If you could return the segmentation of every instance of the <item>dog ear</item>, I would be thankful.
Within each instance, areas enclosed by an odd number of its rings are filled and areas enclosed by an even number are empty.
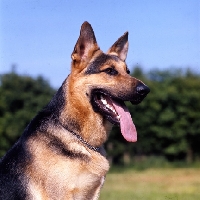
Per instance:
[[[125,61],[126,57],[127,57],[128,47],[128,32],[125,32],[124,35],[119,38],[112,46],[108,51],[108,54],[114,54],[118,56],[121,60]]]
[[[80,35],[74,48],[74,50],[72,53],[71,57],[74,62],[87,61],[89,61],[93,54],[93,53],[99,49],[94,33],[94,32],[91,26],[88,22],[84,22],[81,27],[80,34]]]

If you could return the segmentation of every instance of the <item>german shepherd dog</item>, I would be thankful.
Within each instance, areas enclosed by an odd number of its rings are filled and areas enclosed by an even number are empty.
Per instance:
[[[129,71],[125,62],[128,49],[128,31],[111,46],[107,53],[103,53],[98,46],[92,27],[88,22],[84,22],[81,28],[79,37],[71,56],[72,57],[71,72],[55,95],[46,107],[43,108],[29,124],[26,128],[23,134],[15,144],[0,161],[0,200],[90,200],[94,200],[98,199],[101,188],[104,182],[105,176],[109,168],[109,164],[105,156],[103,145],[107,139],[110,131],[113,125],[120,125],[121,132],[125,139],[130,142],[135,142],[137,138],[136,130],[124,101],[129,101],[133,104],[139,104],[149,92],[149,88],[141,81],[129,75]]]

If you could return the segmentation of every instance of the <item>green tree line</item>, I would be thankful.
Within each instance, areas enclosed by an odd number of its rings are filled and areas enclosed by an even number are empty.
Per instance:
[[[132,75],[143,81],[150,87],[151,91],[141,104],[134,106],[129,103],[127,103],[138,133],[138,141],[135,143],[129,143],[124,140],[120,132],[119,127],[114,127],[110,135],[109,139],[105,145],[109,158],[115,164],[129,162],[136,157],[149,156],[162,156],[171,161],[180,160],[190,162],[200,160],[200,76],[193,73],[189,70],[185,72],[177,69],[163,70],[152,70],[146,74],[139,67],[135,67]],[[9,149],[20,136],[29,122],[37,113],[41,108],[47,104],[52,97],[55,91],[46,80],[42,77],[33,78],[29,76],[21,75],[12,72],[0,75],[0,158]]]

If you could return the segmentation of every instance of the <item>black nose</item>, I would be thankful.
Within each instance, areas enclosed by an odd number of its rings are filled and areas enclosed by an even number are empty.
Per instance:
[[[139,83],[137,87],[136,86],[136,90],[137,94],[144,96],[146,96],[150,91],[149,87],[148,87],[142,83]]]

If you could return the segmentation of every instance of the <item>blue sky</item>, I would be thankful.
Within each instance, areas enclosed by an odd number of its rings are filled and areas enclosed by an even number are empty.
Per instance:
[[[173,67],[184,68],[189,67],[196,72],[200,74],[200,0],[194,0],[121,0],[117,1],[107,0],[96,1],[92,0],[79,0],[75,1],[59,0],[0,0],[0,74],[11,71],[11,65],[15,64],[17,73],[26,74],[33,76],[42,75],[55,87],[59,87],[63,81],[70,72],[71,54],[78,38],[81,24],[86,21],[92,24],[98,43],[102,50],[106,52],[108,49],[124,32],[129,31],[129,50],[127,60],[127,64],[131,70],[135,64],[142,66],[145,72],[155,68],[164,69],[172,69]]]

